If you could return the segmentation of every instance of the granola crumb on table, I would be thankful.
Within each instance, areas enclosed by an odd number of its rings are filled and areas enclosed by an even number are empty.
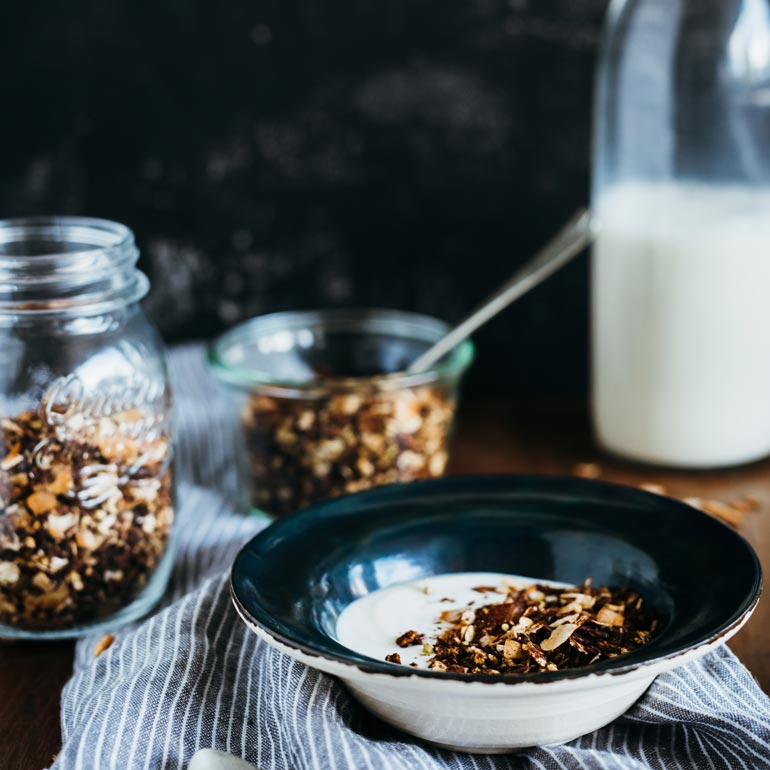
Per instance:
[[[107,650],[110,646],[114,643],[115,639],[114,635],[110,634],[105,634],[96,645],[94,649],[94,656],[97,657]]]

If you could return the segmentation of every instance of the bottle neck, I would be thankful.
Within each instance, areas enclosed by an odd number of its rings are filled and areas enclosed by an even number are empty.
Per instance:
[[[139,254],[131,229],[106,219],[66,217],[41,217],[0,220],[0,313],[91,314],[139,300],[145,295],[149,287],[148,279],[135,267]]]

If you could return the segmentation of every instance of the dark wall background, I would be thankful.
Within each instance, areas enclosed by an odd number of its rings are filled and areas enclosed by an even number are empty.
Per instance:
[[[456,320],[495,287],[579,205],[587,200],[591,87],[604,0],[130,0],[5,3],[0,16],[0,216],[73,212],[116,219],[134,227],[154,286],[147,306],[169,341],[208,336],[250,315],[282,309],[353,305],[393,306]],[[577,393],[585,389],[587,348],[587,270],[585,256],[477,334],[479,356],[469,387],[477,394]]]

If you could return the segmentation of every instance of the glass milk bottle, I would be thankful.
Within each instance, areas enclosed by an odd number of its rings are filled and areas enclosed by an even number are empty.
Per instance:
[[[610,6],[598,73],[594,122],[592,205],[598,231],[592,259],[592,395],[595,430],[600,444],[613,453],[651,463],[694,468],[730,466],[770,455],[770,2],[766,0],[613,0]]]

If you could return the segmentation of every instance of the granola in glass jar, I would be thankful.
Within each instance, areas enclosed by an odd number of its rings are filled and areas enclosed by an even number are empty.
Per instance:
[[[209,362],[231,406],[231,414],[239,444],[239,470],[249,497],[243,507],[281,516],[331,497],[389,484],[442,476],[447,466],[450,440],[462,377],[473,359],[473,344],[467,340],[429,369],[418,373],[408,371],[409,364],[448,332],[448,324],[428,316],[403,311],[374,309],[337,309],[273,313],[243,322],[214,341],[209,352]]]
[[[0,519],[0,622],[27,628],[62,628],[110,614],[129,603],[139,593],[165,551],[174,517],[171,487],[171,451],[168,438],[157,430],[155,417],[132,410],[88,421],[79,411],[54,424],[44,408],[0,419],[0,506],[4,512]]]
[[[279,398],[254,394],[248,398],[242,411],[244,439],[250,472],[252,503],[255,507],[279,515],[286,514],[320,500],[385,484],[432,478],[443,475],[448,459],[448,438],[455,410],[454,395],[439,385],[382,392],[347,394],[312,400]]]

